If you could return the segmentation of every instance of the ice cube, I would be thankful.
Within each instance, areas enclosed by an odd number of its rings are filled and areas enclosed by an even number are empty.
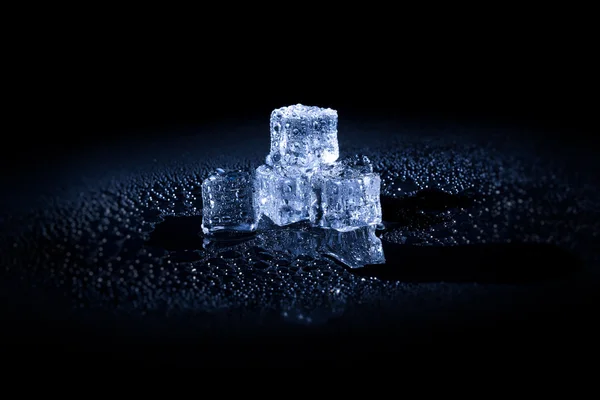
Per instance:
[[[312,186],[311,195],[311,204],[309,208],[309,218],[313,224],[326,228],[330,228],[340,231],[348,231],[364,226],[380,224],[382,215],[380,200],[380,189],[381,181],[379,175],[373,172],[372,164],[366,156],[355,156],[355,157],[338,162],[331,166],[323,169],[313,176],[311,182]]]
[[[255,209],[253,205],[253,187],[251,175],[245,171],[234,170],[226,171],[219,168],[216,172],[203,181],[202,186],[203,211],[202,228],[203,233],[207,235],[219,231],[252,231],[256,229],[257,219]]]
[[[337,125],[338,119],[337,110],[297,104],[273,110],[270,119],[270,125],[271,141],[270,152],[266,159],[266,163],[271,166],[280,165],[286,167],[299,168],[306,171],[316,170],[322,165],[331,164],[337,160],[339,155],[339,149],[337,137]]]
[[[283,226],[302,221],[308,220],[311,192],[310,177],[294,169],[287,170],[277,167],[273,167],[266,165],[262,165],[257,168],[255,178],[255,204],[259,217],[264,216],[268,217],[274,223],[279,226]]]
[[[376,227],[372,226],[365,226],[345,233],[330,229],[326,230],[322,251],[336,259],[351,268],[359,268],[371,264],[382,264],[386,262],[381,240],[375,235]]]

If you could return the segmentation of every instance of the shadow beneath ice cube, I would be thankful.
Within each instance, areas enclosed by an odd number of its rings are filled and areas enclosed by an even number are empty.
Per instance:
[[[575,273],[582,268],[583,264],[581,259],[568,251],[557,246],[546,244],[525,243],[493,244],[481,244],[457,246],[418,246],[398,244],[382,241],[382,249],[385,254],[386,263],[378,265],[367,265],[363,268],[350,270],[356,275],[394,281],[411,282],[447,282],[513,284],[524,284],[563,279]]]
[[[191,251],[203,248],[203,244],[206,239],[201,230],[202,216],[185,216],[181,217],[173,216],[167,216],[160,222],[150,234],[149,240],[146,243],[147,246],[159,248],[168,251]],[[216,242],[242,242],[254,238],[257,234],[254,232],[221,231],[211,235],[210,240]]]
[[[170,216],[164,217],[162,222],[158,223],[155,228],[150,234],[149,240],[146,243],[147,246],[160,248],[169,251],[197,250],[202,248],[203,243],[203,239],[199,232],[201,233],[202,215],[198,216],[190,216],[180,217]]]
[[[430,226],[444,222],[448,217],[441,212],[452,210],[470,208],[480,196],[467,190],[457,194],[451,194],[438,189],[424,189],[416,192],[415,196],[410,196],[398,198],[387,196],[381,196],[382,218],[388,226],[399,225],[416,229],[424,229]]]
[[[457,282],[511,284],[522,284],[562,279],[582,268],[582,261],[575,255],[562,248],[550,244],[532,243],[479,244],[455,246],[416,246],[382,241],[382,248],[386,260],[385,264],[369,265],[350,272],[362,276],[379,278],[385,280],[409,282]],[[438,189],[425,189],[417,191],[415,195],[401,198],[381,197],[383,219],[387,227],[400,226],[415,230],[425,229],[453,218],[447,211],[471,208],[481,196],[470,189],[456,194],[451,194]]]

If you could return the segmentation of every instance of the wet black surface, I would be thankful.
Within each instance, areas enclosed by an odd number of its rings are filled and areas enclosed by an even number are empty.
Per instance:
[[[11,343],[27,343],[26,352],[41,360],[57,356],[80,363],[98,359],[140,361],[146,364],[225,365],[303,365],[321,361],[341,365],[394,357],[413,349],[509,350],[517,345],[540,349],[543,342],[554,341],[554,352],[590,345],[598,332],[593,322],[597,304],[599,255],[596,246],[600,224],[600,200],[593,171],[598,162],[591,150],[512,129],[451,126],[428,127],[390,123],[340,121],[339,140],[343,155],[359,153],[369,156],[382,177],[382,201],[385,229],[379,232],[387,263],[353,270],[318,252],[319,234],[302,226],[289,230],[269,230],[245,237],[209,241],[199,235],[202,204],[198,185],[214,167],[249,168],[262,164],[268,148],[268,124],[214,127],[211,142],[194,130],[181,134],[89,149],[18,180],[13,176],[8,182],[22,181],[2,199],[2,332]]]
[[[386,258],[386,264],[369,265],[353,271],[356,275],[406,282],[465,282],[488,284],[528,284],[549,281],[558,281],[572,278],[582,270],[583,262],[578,256],[564,249],[550,244],[532,243],[475,244],[451,246],[439,246],[428,248],[384,242],[383,247]]]

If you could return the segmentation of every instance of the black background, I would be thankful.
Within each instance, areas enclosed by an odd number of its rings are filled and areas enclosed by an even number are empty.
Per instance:
[[[271,110],[286,105],[299,103],[335,108],[343,116],[357,115],[415,120],[508,123],[547,128],[578,130],[590,129],[593,122],[594,78],[584,55],[572,49],[541,49],[541,54],[528,48],[518,47],[504,53],[490,54],[495,48],[482,53],[467,49],[463,52],[412,54],[406,58],[397,53],[333,52],[323,65],[313,65],[305,60],[298,65],[273,64],[259,55],[222,58],[209,53],[194,63],[184,60],[170,62],[166,59],[128,55],[103,54],[104,61],[85,63],[60,83],[60,87],[52,87],[40,93],[54,110],[49,123],[70,128],[58,132],[57,140],[71,129],[80,129],[79,139],[146,132],[149,128],[210,123],[226,120],[268,119]]]
[[[550,140],[592,145],[599,126],[596,117],[597,79],[596,52],[587,10],[533,10],[513,9],[456,11],[462,18],[434,8],[419,14],[396,9],[358,10],[351,16],[345,8],[326,15],[318,5],[303,4],[296,7],[318,9],[308,17],[278,8],[258,19],[242,10],[202,9],[183,22],[184,12],[172,19],[135,14],[124,17],[121,10],[112,10],[110,20],[91,12],[71,18],[53,19],[30,35],[27,45],[13,40],[18,53],[8,62],[16,67],[14,74],[6,74],[9,104],[9,119],[16,119],[6,131],[11,144],[4,147],[2,163],[6,175],[16,177],[22,171],[34,170],[47,161],[60,161],[77,152],[122,140],[181,135],[187,132],[210,135],[212,131],[194,128],[224,122],[264,121],[266,130],[270,113],[274,108],[297,103],[338,109],[340,119],[383,118],[410,122],[437,123],[454,122],[531,128],[532,133]],[[122,17],[118,29],[112,18]]]
[[[267,121],[271,109],[297,103],[337,108],[341,118],[383,117],[432,122],[458,121],[517,125],[538,128],[546,134],[583,137],[598,129],[593,105],[597,90],[596,67],[590,13],[583,9],[450,9],[410,10],[403,8],[333,8],[308,4],[293,7],[282,4],[265,10],[217,7],[172,15],[147,16],[148,10],[108,10],[85,13],[85,18],[58,18],[39,26],[27,46],[17,46],[19,55],[11,59],[18,75],[9,77],[16,91],[11,105],[17,105],[20,135],[13,135],[26,149],[24,157],[35,147],[58,151],[133,135],[174,134],[174,127],[253,119]]]

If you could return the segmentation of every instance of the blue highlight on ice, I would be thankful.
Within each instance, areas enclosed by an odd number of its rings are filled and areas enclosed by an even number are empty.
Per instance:
[[[364,227],[366,234],[359,234],[374,248],[381,250],[380,240],[374,234],[376,225],[381,224],[380,179],[366,156],[357,156],[339,161],[339,149],[337,135],[338,114],[336,110],[298,104],[273,110],[270,119],[270,150],[265,163],[252,172],[218,170],[202,183],[203,211],[202,231],[208,236],[220,231],[252,232],[258,228],[261,219],[265,218],[277,226],[286,226],[304,221],[310,222],[311,226],[333,230],[330,243],[335,242],[337,233],[349,232]],[[372,261],[382,261],[383,253],[380,257],[375,256]]]

